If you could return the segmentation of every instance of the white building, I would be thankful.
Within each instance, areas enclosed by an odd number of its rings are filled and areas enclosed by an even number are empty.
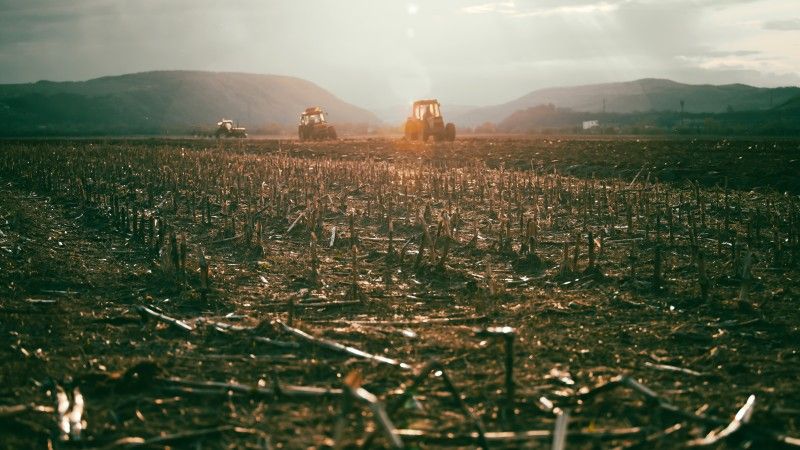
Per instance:
[[[599,127],[600,125],[599,120],[589,120],[587,121],[583,121],[582,124],[582,129],[584,130],[588,130]]]

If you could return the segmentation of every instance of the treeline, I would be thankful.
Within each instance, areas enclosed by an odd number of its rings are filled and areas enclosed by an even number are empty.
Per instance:
[[[678,111],[657,111],[626,113],[594,113],[574,111],[566,108],[558,108],[551,104],[517,111],[494,127],[495,132],[508,133],[539,134],[672,134],[778,136],[800,136],[800,108],[780,108],[758,111],[736,111],[731,108],[722,113],[682,113]],[[583,129],[583,122],[597,121],[599,125],[588,129]],[[481,128],[490,129],[492,124],[483,124]]]

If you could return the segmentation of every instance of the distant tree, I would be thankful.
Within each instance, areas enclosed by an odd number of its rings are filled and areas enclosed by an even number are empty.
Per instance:
[[[475,127],[474,132],[484,134],[492,134],[497,132],[497,126],[492,122],[487,121]]]

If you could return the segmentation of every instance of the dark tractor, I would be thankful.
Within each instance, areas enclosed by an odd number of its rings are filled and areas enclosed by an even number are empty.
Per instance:
[[[300,123],[298,127],[298,133],[300,141],[309,140],[314,140],[337,139],[337,135],[334,127],[327,122],[325,112],[319,107],[309,107],[300,115]]]
[[[215,132],[215,137],[219,138],[223,137],[242,138],[247,138],[246,128],[242,127],[235,126],[232,120],[223,118],[220,122],[217,123],[218,128]]]
[[[421,140],[425,143],[431,135],[435,141],[454,141],[456,133],[455,125],[452,123],[445,124],[442,116],[439,102],[433,98],[429,100],[420,100],[413,103],[411,116],[406,120],[404,132],[405,138],[409,140]]]

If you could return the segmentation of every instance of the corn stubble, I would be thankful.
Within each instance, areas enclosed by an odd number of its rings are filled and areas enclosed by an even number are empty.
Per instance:
[[[341,387],[342,397],[325,404],[303,406],[292,421],[309,432],[304,443],[344,448],[349,443],[379,441],[386,447],[428,438],[431,431],[446,426],[481,443],[503,436],[485,430],[556,430],[557,441],[570,440],[564,416],[580,437],[603,419],[623,437],[604,437],[621,445],[639,442],[620,430],[630,413],[642,423],[656,423],[622,396],[601,416],[598,407],[568,400],[578,392],[571,378],[541,378],[553,368],[570,365],[586,387],[604,380],[591,366],[622,373],[640,365],[631,353],[631,316],[668,334],[675,347],[694,348],[697,339],[719,352],[729,347],[713,345],[705,323],[735,327],[770,316],[771,303],[782,295],[781,274],[796,278],[800,261],[800,203],[796,195],[731,189],[727,183],[703,184],[690,179],[664,183],[648,171],[571,176],[543,157],[533,160],[524,143],[502,142],[520,158],[486,157],[469,149],[486,144],[469,141],[432,146],[355,141],[335,144],[260,144],[183,148],[175,144],[122,143],[63,146],[48,143],[9,145],[0,156],[0,172],[5,180],[79,209],[82,226],[124,237],[132,249],[151,259],[150,290],[171,299],[173,310],[154,313],[158,317],[182,316],[194,335],[207,332],[195,322],[201,316],[226,317],[214,327],[222,337],[207,335],[194,343],[215,352],[269,355],[271,368],[266,370],[254,355],[249,365],[295,383]],[[349,369],[354,360],[330,355],[319,348],[285,342],[276,321],[352,343],[359,356],[358,348],[398,356],[420,365],[438,359],[463,387],[465,398],[456,409],[420,378],[413,385],[419,395],[403,394],[404,404],[394,404],[391,386],[403,386],[404,375],[368,364]],[[503,362],[484,350],[476,334],[459,322],[516,327]],[[540,417],[522,411],[541,400],[532,389],[545,381],[557,387],[570,414]],[[598,337],[612,340],[618,349],[592,350],[568,339],[586,339],[594,313],[616,323],[621,333],[610,338],[604,324],[595,323]],[[246,332],[222,324],[241,316],[247,330],[264,338],[259,345],[237,336]],[[217,366],[196,376],[227,378],[230,368]],[[287,439],[276,419],[263,419],[277,428],[265,430],[277,440]],[[712,372],[718,359],[709,353],[694,360]],[[647,351],[684,353],[642,340]],[[681,430],[675,443],[698,437],[697,430]],[[102,400],[86,396],[86,408],[90,411]],[[444,322],[408,330],[433,318]],[[271,406],[258,404],[256,416]],[[230,419],[246,420],[232,410]],[[448,389],[458,389],[447,377]]]

